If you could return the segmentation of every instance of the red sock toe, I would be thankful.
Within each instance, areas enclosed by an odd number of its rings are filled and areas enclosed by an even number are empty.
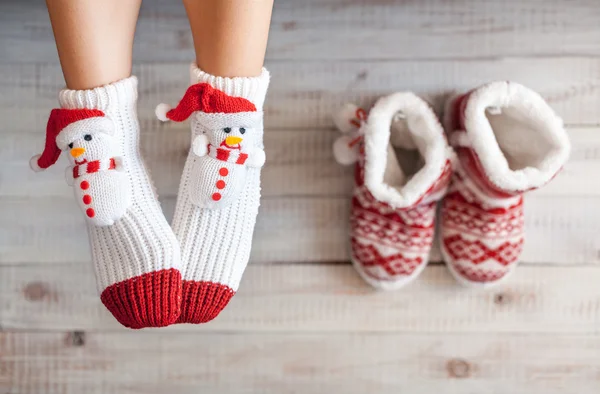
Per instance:
[[[168,269],[148,273],[111,285],[102,292],[101,299],[106,307],[122,325],[134,329],[149,327],[160,327],[167,326],[176,322],[181,312],[182,286],[181,273],[175,269]]]
[[[189,323],[198,324],[207,322],[213,320],[229,302],[236,292],[227,286],[221,284],[210,282],[183,281],[183,288],[182,309],[181,314],[177,323]]]

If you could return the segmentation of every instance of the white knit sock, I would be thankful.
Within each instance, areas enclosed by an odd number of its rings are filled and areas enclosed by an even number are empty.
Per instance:
[[[98,287],[102,301],[122,325],[132,328],[169,325],[179,317],[181,296],[180,253],[178,243],[161,210],[148,172],[140,155],[139,144],[140,134],[136,111],[137,97],[137,78],[131,77],[112,84],[86,91],[64,90],[60,92],[59,99],[62,109],[52,112],[78,113],[99,112],[105,116],[74,123],[58,130],[59,134],[56,138],[60,149],[74,157],[90,161],[100,159],[100,169],[91,168],[89,163],[77,166],[76,172],[68,169],[67,178],[73,186],[75,194],[88,222],[88,230]],[[104,152],[109,152],[111,157],[118,157],[116,166],[122,179],[122,184],[106,181],[115,177],[110,169],[111,162]],[[103,222],[93,221],[99,217],[110,219]],[[102,137],[110,142],[103,143]]]
[[[173,229],[181,245],[182,257],[183,294],[182,311],[179,323],[201,323],[214,319],[227,304],[238,288],[244,270],[249,260],[252,238],[259,205],[261,165],[264,161],[262,115],[262,108],[269,82],[269,73],[264,69],[260,76],[252,78],[227,78],[212,76],[191,65],[191,81],[192,85],[175,111],[179,111],[184,114],[178,117],[171,112],[165,113],[166,108],[158,106],[157,113],[160,118],[182,121],[192,112],[192,146],[186,162],[181,180],[173,224]],[[241,137],[241,149],[232,149],[223,143],[231,141],[235,144]],[[205,93],[206,83],[220,92]],[[248,105],[254,104],[256,111],[245,109]],[[236,136],[233,140],[226,139],[227,135]],[[198,106],[211,108],[200,111]],[[203,91],[199,96],[195,91]]]

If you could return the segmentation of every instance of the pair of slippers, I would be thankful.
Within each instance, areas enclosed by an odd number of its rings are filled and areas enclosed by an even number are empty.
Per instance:
[[[356,163],[350,216],[351,260],[364,280],[374,287],[387,290],[400,288],[415,279],[425,269],[434,240],[437,206],[440,201],[438,228],[442,255],[452,275],[462,284],[475,287],[493,286],[505,280],[516,268],[524,243],[523,193],[542,187],[554,178],[569,157],[570,143],[562,121],[539,94],[517,83],[501,81],[490,83],[448,99],[442,123],[427,102],[410,92],[396,93],[378,100],[368,114],[364,110],[352,105],[347,106],[334,116],[335,124],[343,134],[334,144],[334,155],[337,161],[346,165]]]

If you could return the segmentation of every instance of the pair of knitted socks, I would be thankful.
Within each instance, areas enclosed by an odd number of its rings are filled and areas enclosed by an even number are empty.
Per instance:
[[[46,141],[43,153],[32,158],[31,167],[37,171],[51,167],[63,152],[70,162],[65,174],[87,225],[98,288],[102,302],[121,324],[130,328],[158,327],[176,323],[204,323],[216,317],[235,293],[249,258],[252,238],[260,197],[260,172],[264,162],[262,108],[269,82],[269,73],[265,70],[255,78],[226,78],[209,75],[192,64],[190,88],[174,110],[160,104],[156,112],[161,120],[183,121],[191,116],[191,147],[182,175],[173,223],[170,227],[161,210],[151,178],[140,152],[140,129],[136,111],[137,99],[137,78],[132,77],[101,87],[85,91],[64,90],[59,93],[60,108],[51,112],[46,131]]]

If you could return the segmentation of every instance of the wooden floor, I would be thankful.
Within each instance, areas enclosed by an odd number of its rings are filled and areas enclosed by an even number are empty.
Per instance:
[[[251,261],[237,296],[219,318],[210,324],[134,332],[121,328],[102,306],[96,293],[84,225],[59,166],[39,175],[28,171],[28,158],[42,147],[46,120],[63,82],[44,2],[11,0],[0,3],[0,215],[0,394],[327,393],[393,393],[596,394],[600,392],[600,31],[600,1],[522,0],[507,1],[453,0],[276,0],[267,63],[273,77],[266,108],[266,149],[269,159],[263,174],[264,192]],[[365,286],[347,262],[347,214],[352,172],[335,164],[330,147],[336,135],[329,116],[332,110],[348,100],[367,105],[378,95],[410,89],[429,98],[439,109],[450,90],[463,90],[494,79],[516,80],[540,92],[565,120],[574,146],[571,160],[553,184],[526,197],[527,240],[521,268],[505,287],[484,293],[458,287],[441,263],[433,263],[413,285],[395,293],[378,293]],[[188,63],[193,57],[192,41],[182,5],[172,0],[144,0],[137,33],[134,73],[140,77],[140,116],[143,146],[166,212],[171,216],[189,139],[186,124],[161,125],[153,116],[153,107],[160,102],[176,102],[186,87]]]

